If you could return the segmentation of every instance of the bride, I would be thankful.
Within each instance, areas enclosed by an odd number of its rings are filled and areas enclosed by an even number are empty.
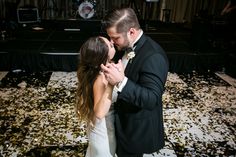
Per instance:
[[[89,142],[88,147],[86,153],[86,157],[115,157],[116,145],[114,125],[114,112],[112,102],[112,96],[113,86],[109,84],[105,77],[105,75],[101,72],[100,65],[111,61],[115,54],[115,49],[112,43],[104,37],[98,36],[89,38],[82,46],[80,50],[79,66],[77,71],[78,83],[76,107],[76,112],[79,117],[79,120],[87,121],[87,133]]]

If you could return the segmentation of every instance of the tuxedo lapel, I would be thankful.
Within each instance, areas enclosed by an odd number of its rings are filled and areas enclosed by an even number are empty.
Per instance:
[[[139,40],[138,39],[137,44],[134,45],[136,46],[134,50],[135,54],[135,57],[129,60],[129,62],[127,64],[125,71],[125,75],[128,75],[126,76],[131,75],[129,74],[133,71],[132,69],[136,62],[140,62],[138,61],[143,57],[139,56],[141,55],[141,51],[143,51],[141,49],[143,45],[146,40],[146,36],[143,34]]]

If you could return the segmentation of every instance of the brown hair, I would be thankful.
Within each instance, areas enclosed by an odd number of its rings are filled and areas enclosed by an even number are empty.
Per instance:
[[[115,26],[117,31],[117,33],[126,33],[131,28],[140,29],[140,25],[137,17],[133,9],[131,8],[122,8],[118,9],[115,9],[110,11],[104,18],[102,22],[102,25],[104,29],[107,29]]]
[[[92,37],[87,40],[81,47],[79,53],[80,51],[79,60],[79,66],[77,71],[78,85],[76,99],[76,104],[75,108],[80,120],[84,120],[88,122],[93,118],[94,113],[93,109],[94,105],[93,94],[93,86],[94,82],[99,74],[100,70],[100,65],[102,64],[106,64],[106,63],[108,59],[108,53],[109,49],[107,45],[103,39],[101,37],[97,36],[98,37]]]

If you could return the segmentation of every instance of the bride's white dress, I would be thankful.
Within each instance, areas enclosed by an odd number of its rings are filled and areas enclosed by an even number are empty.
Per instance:
[[[112,104],[108,113],[105,118],[101,119],[96,118],[95,123],[93,126],[91,124],[88,128],[88,138],[89,144],[86,153],[86,157],[115,157],[116,145],[115,133],[114,122],[114,111],[113,106]]]

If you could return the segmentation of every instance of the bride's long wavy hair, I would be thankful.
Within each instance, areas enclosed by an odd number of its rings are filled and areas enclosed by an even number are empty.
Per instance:
[[[79,120],[84,120],[82,121],[90,122],[90,120],[93,120],[94,112],[93,108],[94,108],[93,90],[93,86],[94,82],[99,74],[100,70],[100,65],[103,64],[105,65],[108,59],[108,53],[109,49],[107,43],[106,45],[105,40],[98,36],[96,37],[92,37],[87,40],[81,47],[79,51],[79,64],[77,72],[78,84],[76,99],[76,104],[75,106],[76,112],[79,118]]]

